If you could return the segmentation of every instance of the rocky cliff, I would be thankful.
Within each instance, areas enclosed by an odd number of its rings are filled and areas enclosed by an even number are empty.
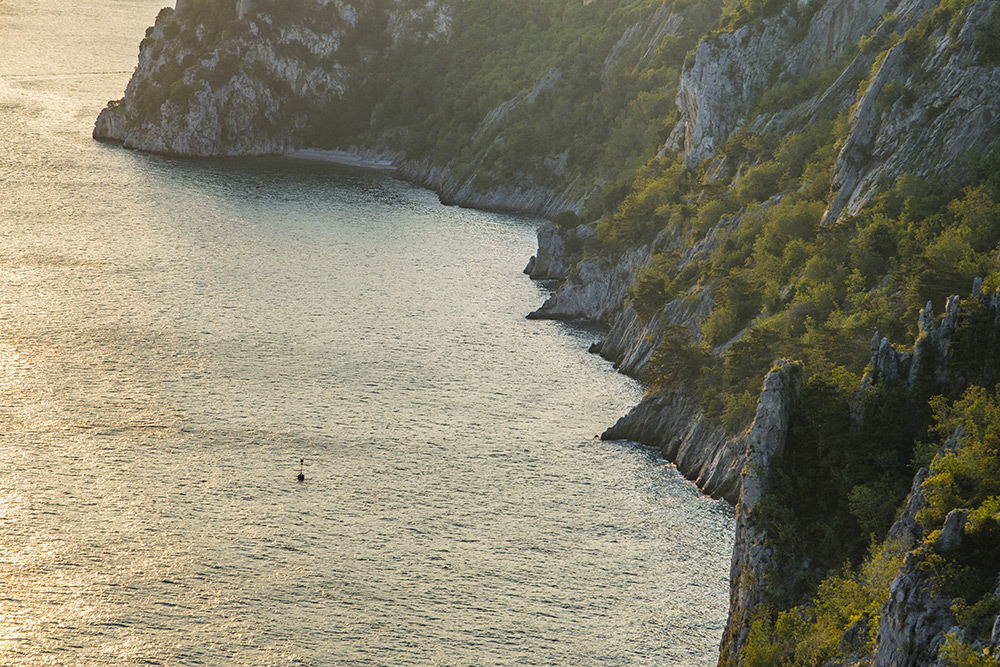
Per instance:
[[[329,95],[342,94],[353,74],[361,67],[366,47],[357,45],[356,35],[375,21],[387,21],[394,25],[392,46],[411,40],[439,38],[448,32],[448,5],[401,3],[384,17],[374,2],[322,2],[303,6],[294,20],[279,21],[274,15],[279,5],[262,1],[240,0],[234,3],[203,2],[179,0],[175,8],[162,10],[141,44],[138,63],[122,100],[110,103],[95,122],[94,138],[123,142],[126,147],[180,156],[267,155],[284,153],[292,147],[294,134],[306,125],[306,114]],[[431,12],[429,30],[420,17]]]
[[[892,581],[888,599],[880,610],[880,625],[872,656],[873,665],[912,666],[944,663],[939,655],[949,635],[974,642],[975,635],[956,615],[956,601],[941,582],[942,561],[961,551],[968,523],[969,509],[957,508],[948,512],[939,531],[927,535],[918,519],[927,502],[924,484],[928,476],[928,469],[921,469],[914,478],[911,492],[901,516],[889,531],[887,540],[895,542],[906,552],[901,569]],[[972,375],[960,358],[970,352],[959,344],[962,332],[972,326],[995,332],[1000,323],[1000,290],[989,297],[982,292],[982,279],[975,280],[970,298],[963,303],[956,295],[948,299],[942,317],[934,318],[930,302],[920,313],[918,337],[913,352],[900,352],[885,339],[872,345],[872,361],[866,382],[879,381],[914,389],[922,374],[934,383],[936,390],[945,392],[983,381],[983,375],[991,375],[985,367],[980,365]],[[966,426],[962,423],[938,451],[939,460],[956,454],[966,443]],[[980,642],[979,650],[995,648],[1000,620],[990,617],[993,630],[989,642]]]
[[[801,388],[802,368],[800,364],[782,362],[766,376],[753,423],[741,441],[743,448],[739,499],[736,510],[736,535],[730,575],[730,601],[729,620],[721,643],[720,664],[736,663],[746,643],[751,618],[757,607],[767,601],[769,578],[780,575],[774,562],[774,548],[769,544],[767,532],[753,520],[753,511],[769,489],[772,465],[783,453],[788,435],[789,421]]]
[[[901,570],[890,585],[889,596],[880,611],[880,624],[871,664],[882,666],[914,667],[936,663],[940,649],[944,643],[946,633],[956,628],[957,622],[951,610],[953,600],[934,594],[934,582],[927,566],[928,557],[933,550],[948,551],[956,547],[961,540],[965,522],[965,513],[958,509],[948,517],[945,528],[932,545],[918,547],[923,536],[915,517],[924,504],[922,484],[927,472],[923,470],[915,477],[913,488],[901,518],[892,528],[891,533],[907,551]]]
[[[996,142],[995,101],[1000,90],[1000,80],[996,67],[984,62],[976,38],[992,20],[994,3],[982,1],[970,4],[961,19],[938,27],[928,46],[904,41],[892,47],[874,73],[853,115],[853,128],[838,160],[833,182],[837,195],[827,216],[834,217],[842,212],[857,213],[876,191],[879,185],[903,174],[936,175],[959,170],[974,150]],[[933,2],[901,2],[890,25],[897,31],[916,24]]]
[[[960,171],[1000,137],[992,116],[1000,95],[998,67],[984,63],[976,40],[992,19],[995,1],[970,2],[963,11],[945,16],[932,0],[834,1],[792,4],[778,15],[704,38],[681,73],[677,101],[681,117],[665,147],[677,149],[689,166],[703,166],[717,180],[735,172],[732,188],[739,187],[743,170],[724,150],[728,141],[749,129],[781,138],[815,122],[818,114],[846,113],[850,124],[826,186],[831,194],[823,222],[829,226],[840,216],[857,214],[879,189],[904,174],[961,179]],[[607,322],[612,332],[596,349],[631,374],[641,375],[666,324],[685,324],[696,332],[712,309],[710,283],[705,282],[666,304],[650,322],[641,323],[629,305],[630,290],[656,253],[679,251],[676,273],[708,258],[726,239],[740,233],[742,216],[724,216],[700,239],[681,238],[664,231],[651,243],[603,256],[581,259],[570,276],[532,317],[582,318]],[[718,496],[734,483],[705,483],[739,467],[730,459],[731,441],[719,429],[710,436],[691,400],[654,397],[608,433],[608,437],[625,437],[663,446],[668,454],[688,450],[702,452],[681,470]],[[805,85],[811,92],[792,107],[774,112],[760,110],[761,97],[768,89],[820,81],[823,70],[832,82],[826,89]],[[549,235],[540,239],[539,252],[558,256],[560,247]],[[669,419],[659,415],[668,403],[686,406]],[[916,37],[900,38],[907,31],[925,31],[918,49]]]
[[[883,0],[873,2],[845,1],[797,4],[776,17],[701,41],[691,65],[682,73],[678,104],[683,116],[673,137],[683,137],[682,148],[688,164],[694,166],[722,152],[729,135],[748,125],[787,131],[797,115],[808,118],[833,107],[855,106],[851,114],[852,127],[839,156],[831,186],[836,195],[826,218],[831,221],[844,212],[857,213],[882,184],[891,182],[903,174],[938,175],[961,166],[968,153],[996,141],[995,110],[999,81],[996,67],[984,62],[975,39],[992,20],[994,3],[986,0],[969,4],[958,16],[946,15],[934,0]],[[833,85],[813,96],[790,114],[748,116],[764,91],[786,81],[814,77],[830,66],[842,72]],[[855,89],[844,84],[870,67],[872,73],[855,101]],[[866,35],[866,47],[844,66],[835,63]],[[929,33],[901,40],[897,37],[918,26]],[[872,43],[895,43],[879,57]]]
[[[796,3],[777,16],[760,23],[745,25],[731,32],[722,32],[701,41],[694,55],[693,63],[683,71],[677,102],[682,114],[679,127],[683,134],[683,149],[687,163],[693,167],[723,151],[727,138],[742,125],[754,119],[747,117],[747,111],[753,108],[764,91],[781,82],[815,75],[857,44],[860,39],[879,25],[885,14],[896,9],[897,2],[890,0],[842,0],[836,2]]]
[[[564,210],[577,210],[605,184],[609,170],[633,169],[649,147],[644,140],[601,158],[592,147],[617,124],[629,124],[628,132],[656,136],[655,127],[638,129],[636,114],[648,118],[655,110],[633,103],[645,88],[630,81],[641,67],[649,67],[664,43],[683,56],[682,44],[693,43],[718,10],[671,3],[618,14],[612,6],[554,2],[537,3],[529,8],[470,0],[289,0],[178,0],[176,8],[162,10],[141,44],[138,65],[122,99],[110,103],[97,119],[93,136],[141,150],[183,156],[276,155],[303,148],[337,148],[392,164],[400,177],[438,191],[445,203],[535,213],[551,217]],[[551,45],[529,65],[493,61],[483,42],[523,39],[534,40],[533,50],[560,30],[559,40],[578,40],[576,56]],[[539,132],[524,120],[535,115],[544,126],[565,121],[564,112],[553,96],[587,96],[594,86],[607,90],[590,102],[607,119],[584,117],[574,133]],[[592,20],[604,23],[599,41],[584,42],[576,33]],[[463,74],[495,77],[504,83],[462,79]],[[590,64],[600,63],[602,74],[595,79]],[[434,121],[433,130],[418,113]]]
[[[884,586],[884,593],[869,598],[864,614],[847,609],[836,611],[845,622],[828,641],[824,659],[814,664],[892,667],[930,665],[991,664],[1000,638],[1000,598],[996,589],[997,564],[995,557],[981,555],[997,547],[992,537],[983,537],[982,510],[944,496],[961,475],[953,477],[953,463],[970,444],[970,427],[962,419],[951,437],[939,448],[930,469],[922,467],[912,479],[906,501],[869,562],[855,578],[831,578],[815,600],[786,613],[808,624],[824,605],[851,603],[841,598],[835,603],[823,596],[836,596],[837,586],[852,585],[873,588]],[[754,623],[774,612],[774,580],[796,576],[777,558],[780,541],[768,537],[769,522],[753,510],[770,491],[769,484],[788,437],[788,415],[794,411],[802,367],[783,367],[769,374],[747,442],[737,514],[737,531],[732,565],[730,618],[722,644],[719,665],[740,665],[760,659],[760,635],[749,658],[748,639]],[[961,342],[970,330],[996,333],[1000,324],[1000,295],[984,296],[977,281],[970,299],[948,298],[945,314],[935,319],[928,305],[920,314],[918,345],[914,352],[901,352],[884,339],[873,341],[871,361],[861,391],[877,386],[890,392],[902,389],[910,396],[921,396],[921,381],[931,382],[933,392],[957,393],[993,373],[994,351],[970,374],[962,358],[972,351]],[[980,579],[979,621],[972,621],[965,598],[974,579]],[[864,423],[864,410],[879,410],[878,404],[868,403],[852,416],[856,424]],[[942,504],[947,511],[937,529],[927,509],[941,512]],[[981,655],[987,662],[962,662]],[[979,465],[992,465],[981,459],[967,459]],[[991,428],[997,427],[996,419],[984,421]],[[982,393],[973,392],[981,407]],[[968,534],[976,522],[977,534]]]
[[[701,413],[700,405],[686,392],[653,393],[601,435],[604,440],[632,440],[658,446],[663,456],[674,463],[687,478],[693,481],[707,494],[736,504],[740,497],[740,475],[745,463],[746,448],[742,438],[731,438],[719,427]]]
[[[297,3],[294,13],[266,0],[240,0],[235,5],[179,0],[175,9],[162,11],[140,47],[139,62],[122,100],[109,103],[96,120],[94,137],[144,151],[189,157],[284,154],[308,146],[303,135],[330,99],[342,98],[371,72],[373,61],[413,46],[449,39],[454,3],[431,0]],[[475,186],[473,178],[458,178],[448,166],[429,159],[409,159],[389,142],[351,150],[357,156],[392,164],[401,177],[438,191],[445,201],[476,207],[523,211],[551,215],[575,205],[566,196],[521,177],[492,190]],[[558,77],[556,71],[532,90],[502,105],[483,120],[482,133],[486,132],[519,106],[527,106]]]
[[[821,224],[829,228],[863,212],[878,194],[905,175],[960,184],[1000,137],[991,116],[996,108],[998,67],[985,56],[985,37],[995,24],[996,2],[951,3],[892,1],[879,3],[826,2],[806,3],[703,39],[683,70],[677,101],[681,116],[660,155],[676,151],[689,167],[701,169],[708,179],[739,191],[755,166],[741,162],[732,145],[748,136],[773,135],[776,142],[819,121],[820,116],[840,114],[846,125],[825,186],[829,196]],[[707,275],[650,317],[640,319],[630,303],[638,280],[662,253],[674,252],[677,274],[698,262],[709,263],[714,252],[742,234],[743,213],[723,217],[702,236],[682,238],[667,225],[652,242],[582,258],[535,316],[599,319],[612,327],[609,336],[594,348],[632,374],[643,374],[668,325],[683,324],[697,335],[713,310],[713,283]],[[733,598],[719,664],[745,664],[744,650],[754,607],[771,610],[767,575],[777,576],[767,533],[749,519],[753,499],[741,500],[740,474],[748,463],[744,436],[729,436],[705,412],[696,392],[689,386],[652,394],[603,436],[655,444],[705,491],[741,505],[732,576]],[[873,648],[854,647],[871,626],[860,622],[844,635],[843,647],[863,664],[896,665],[937,664],[947,634],[969,639],[953,614],[954,600],[940,594],[928,571],[935,554],[949,552],[961,538],[965,514],[950,515],[940,538],[927,545],[914,518],[921,507],[923,471],[914,482],[910,502],[893,530],[895,548],[909,550],[879,616],[883,621]],[[903,352],[875,333],[864,387],[901,385],[914,394],[931,386],[953,395],[971,381],[969,371],[958,372],[953,361],[960,310],[958,297],[947,300],[944,318],[934,318],[930,302],[921,313],[912,348]],[[765,93],[781,89],[808,92],[777,110]],[[986,311],[996,312],[996,298],[982,299],[980,283],[973,289]],[[724,356],[732,339],[713,350]]]

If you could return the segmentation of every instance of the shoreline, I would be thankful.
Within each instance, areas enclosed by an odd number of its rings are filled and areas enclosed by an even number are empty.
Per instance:
[[[341,150],[297,149],[283,154],[283,157],[306,160],[318,161],[345,166],[376,170],[387,172],[393,172],[397,171],[397,166],[393,160],[378,157],[374,155],[367,156],[361,153]]]
[[[484,191],[476,190],[470,181],[458,182],[448,167],[435,164],[430,159],[418,160],[405,158],[401,152],[360,149],[353,145],[348,150],[304,148],[291,150],[280,154],[281,157],[315,161],[355,168],[369,169],[389,173],[400,180],[436,193],[441,203],[447,206],[456,206],[478,210],[511,213],[549,220],[559,212],[568,209],[577,210],[583,205],[579,202],[571,202],[553,192],[518,186],[496,186]]]

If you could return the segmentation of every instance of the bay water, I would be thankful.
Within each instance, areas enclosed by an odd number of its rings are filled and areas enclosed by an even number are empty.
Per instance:
[[[733,520],[729,506],[706,498],[648,448],[593,439],[641,397],[642,387],[585,350],[601,332],[582,325],[524,320],[547,293],[520,272],[535,247],[536,219],[441,206],[433,194],[378,173],[290,159],[180,160],[132,152],[90,139],[94,119],[107,100],[122,96],[143,34],[163,0],[0,0],[0,665],[714,665],[726,610]]]

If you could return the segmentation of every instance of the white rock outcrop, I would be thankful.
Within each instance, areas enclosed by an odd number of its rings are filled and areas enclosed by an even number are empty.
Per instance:
[[[926,55],[909,53],[904,42],[893,47],[879,67],[858,104],[851,132],[837,161],[832,186],[837,195],[826,216],[830,222],[843,213],[855,214],[868,202],[882,184],[894,182],[901,175],[940,176],[949,171],[969,168],[969,159],[987,150],[1000,139],[996,101],[1000,95],[1000,69],[980,62],[974,36],[992,19],[995,2],[982,0],[971,5],[962,16],[957,30],[940,29],[934,36],[934,46]],[[922,6],[910,2],[912,14],[901,16],[913,22]],[[890,86],[908,93],[893,100],[889,93]]]
[[[773,548],[768,544],[766,531],[755,524],[751,515],[755,507],[769,488],[772,462],[777,460],[784,451],[791,413],[797,400],[801,386],[803,369],[800,363],[780,362],[766,377],[754,421],[745,437],[745,454],[739,500],[736,510],[737,527],[730,574],[730,601],[729,620],[721,643],[720,664],[740,664],[739,659],[750,629],[750,618],[756,608],[766,600],[768,581],[775,567]]]
[[[384,10],[372,0],[348,3],[337,0],[319,0],[313,5],[304,5],[300,16],[279,24],[260,10],[259,0],[234,0],[233,12],[223,25],[209,30],[192,18],[188,0],[179,0],[174,12],[162,12],[140,47],[139,62],[121,101],[109,104],[96,119],[94,138],[120,142],[128,148],[181,156],[267,155],[284,153],[296,147],[293,137],[308,123],[310,111],[330,97],[342,95],[358,66],[344,64],[358,60],[341,53],[362,18]],[[385,9],[392,36],[389,50],[404,42],[445,38],[450,27],[450,4],[437,0],[397,0]]]
[[[677,103],[681,111],[684,134],[683,148],[688,165],[694,167],[722,150],[730,134],[748,121],[747,112],[752,109],[763,92],[779,82],[817,74],[824,66],[856,44],[860,38],[878,26],[883,15],[895,7],[897,0],[827,0],[812,15],[798,16],[799,11],[789,11],[759,23],[751,23],[731,32],[725,32],[706,38],[698,45],[692,64],[682,73]]]

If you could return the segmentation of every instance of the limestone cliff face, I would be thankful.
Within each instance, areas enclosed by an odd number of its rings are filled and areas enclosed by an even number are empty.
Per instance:
[[[903,565],[891,584],[889,597],[880,610],[880,625],[870,663],[877,667],[913,667],[944,664],[939,654],[947,632],[964,638],[965,632],[954,615],[952,599],[942,596],[935,584],[935,569],[930,563],[936,554],[949,554],[961,546],[967,519],[966,510],[956,509],[949,513],[938,536],[929,544],[916,517],[926,502],[922,485],[929,472],[923,468],[915,476],[910,494],[901,516],[890,529],[887,540],[906,553]],[[872,359],[865,383],[882,382],[913,388],[921,374],[940,391],[948,389],[951,383],[964,381],[948,367],[953,358],[952,344],[964,315],[959,297],[953,296],[947,300],[944,315],[934,318],[930,302],[919,314],[919,334],[912,353],[896,350],[885,337],[879,341],[877,334],[872,344]],[[971,301],[977,300],[994,318],[987,326],[1000,327],[1000,292],[988,297],[981,292],[981,280],[977,279],[973,286]],[[941,449],[939,455],[960,449],[966,429],[961,425]]]
[[[601,435],[604,440],[631,440],[659,446],[663,456],[674,463],[681,472],[707,494],[717,498],[723,498],[735,505],[740,498],[740,474],[745,465],[746,447],[742,438],[729,438],[719,426],[702,416],[699,402],[685,392],[670,392],[650,395]]]
[[[836,195],[826,218],[831,222],[843,213],[854,214],[871,198],[879,184],[890,183],[901,175],[935,176],[962,166],[969,154],[994,144],[1000,136],[995,120],[1000,77],[995,67],[982,64],[974,36],[989,22],[996,2],[980,0],[963,12],[954,24],[942,26],[930,36],[931,48],[923,51],[901,41],[877,65],[852,114],[852,128],[839,157],[831,186]],[[692,167],[719,153],[732,133],[743,127],[774,130],[796,121],[786,115],[753,117],[748,114],[765,90],[782,83],[815,75],[869,34],[876,41],[893,39],[891,33],[904,34],[938,4],[932,0],[829,0],[813,11],[794,8],[772,18],[703,40],[681,78],[678,100],[682,118],[672,138]],[[874,51],[862,51],[844,69],[844,76],[797,111],[807,118],[821,111],[841,111],[855,103],[855,91],[845,84],[876,63]]]
[[[939,650],[944,643],[946,633],[964,634],[952,610],[953,600],[937,593],[934,578],[934,568],[928,563],[935,553],[948,553],[961,546],[967,518],[964,510],[954,510],[948,516],[940,533],[931,544],[926,543],[922,528],[915,518],[926,502],[922,485],[928,474],[928,469],[921,469],[914,478],[910,493],[900,517],[890,529],[887,539],[892,548],[905,552],[902,566],[890,585],[889,597],[880,609],[880,622],[873,652],[864,659],[875,667],[919,667],[925,665],[942,665]],[[942,450],[956,450],[959,446],[964,431],[960,428],[944,446]]]
[[[188,157],[279,155],[304,147],[302,132],[322,113],[328,100],[339,98],[364,79],[371,63],[409,44],[448,40],[456,2],[437,0],[315,0],[286,11],[270,0],[234,0],[231,10],[205,18],[198,2],[179,0],[174,10],[163,10],[141,44],[138,64],[122,100],[109,103],[95,122],[94,137],[144,151]],[[458,179],[449,167],[427,158],[407,158],[389,143],[355,148],[357,155],[393,165],[400,177],[437,191],[445,202],[490,209],[521,211],[549,216],[581,205],[562,192],[538,185],[526,177],[517,177],[496,188],[478,187],[474,175]],[[498,107],[483,121],[482,134],[501,131],[505,117],[518,108],[531,107],[538,95],[558,85],[559,73],[554,69],[533,88]],[[340,119],[330,116],[321,122],[336,125]]]
[[[897,350],[886,337],[880,339],[877,331],[872,339],[870,372],[865,377],[866,384],[871,385],[876,378],[889,383],[902,382],[908,389],[913,387],[920,373],[925,372],[933,376],[935,382],[943,388],[947,383],[946,367],[950,352],[949,345],[958,326],[960,311],[960,298],[952,295],[945,304],[945,315],[939,322],[933,316],[933,304],[929,302],[919,313],[919,332],[912,352]]]
[[[831,208],[831,217],[841,212],[856,213],[871,197],[879,183],[893,180],[904,172],[921,176],[939,175],[947,170],[961,167],[967,153],[991,145],[1000,135],[996,123],[996,100],[1000,90],[1000,75],[996,68],[981,64],[974,41],[975,35],[991,17],[995,3],[983,1],[972,5],[959,26],[939,31],[933,48],[925,56],[903,43],[894,46],[873,77],[854,115],[854,127],[838,161],[833,185],[838,194]],[[891,100],[900,88],[918,93]],[[910,3],[910,13],[902,18],[913,16],[916,3]]]
[[[756,607],[765,602],[769,576],[775,573],[773,548],[768,545],[766,532],[755,524],[752,518],[753,509],[769,488],[771,462],[780,457],[785,447],[791,413],[798,398],[802,377],[802,365],[797,363],[781,363],[766,376],[755,418],[743,440],[745,449],[740,488],[739,501],[736,511],[737,528],[730,575],[730,604],[729,619],[721,644],[719,665],[737,664],[749,631],[751,615]]]
[[[915,667],[941,664],[938,660],[939,649],[945,640],[944,634],[956,628],[956,621],[951,610],[952,600],[935,595],[931,571],[924,563],[933,550],[949,551],[961,541],[966,516],[962,510],[956,510],[948,518],[940,536],[934,545],[910,549],[906,555],[901,570],[891,584],[889,598],[881,609],[879,630],[871,663],[877,667]],[[914,479],[914,486],[902,517],[891,531],[912,546],[921,536],[914,519],[923,502],[923,492],[919,485],[927,473],[922,470]],[[909,521],[912,527],[904,526]]]
[[[596,234],[590,226],[579,225],[571,229],[560,228],[551,222],[545,221],[538,230],[538,252],[530,260],[525,272],[534,280],[549,280],[566,278],[573,266],[582,260],[585,243]]]
[[[704,39],[698,46],[693,63],[683,71],[677,102],[682,114],[683,146],[688,165],[694,166],[721,151],[731,133],[750,120],[747,115],[764,91],[780,82],[816,74],[880,23],[882,15],[895,8],[893,0],[839,0],[822,3],[814,12],[796,6],[776,17]]]
[[[868,664],[878,667],[913,667],[939,664],[939,651],[948,632],[962,632],[952,610],[954,600],[941,596],[935,583],[935,568],[928,564],[935,554],[947,554],[961,545],[966,519],[964,510],[952,511],[935,541],[929,545],[917,517],[925,502],[923,485],[929,470],[921,469],[915,476],[904,509],[885,537],[887,548],[906,556],[891,585],[889,599],[882,605],[874,648],[868,655],[856,654],[851,664]],[[721,646],[720,665],[741,665],[754,607],[767,603],[768,578],[782,575],[775,569],[774,548],[768,545],[766,531],[754,523],[752,508],[768,490],[768,477],[772,462],[779,458],[787,435],[789,405],[793,405],[801,366],[783,369],[790,377],[770,373],[760,400],[756,419],[748,434],[737,508],[737,529],[731,575],[730,617]],[[949,367],[951,348],[963,316],[958,296],[949,297],[944,315],[934,318],[930,303],[919,315],[919,334],[914,352],[899,352],[886,338],[873,338],[871,362],[863,383],[914,388],[920,372],[934,386],[933,393],[944,391],[955,378]],[[995,318],[1000,296],[984,297],[977,279],[972,294]],[[964,431],[961,426],[938,453],[959,449]],[[845,646],[855,646],[850,627],[840,643]]]
[[[837,194],[828,216],[829,220],[844,212],[855,214],[871,197],[880,183],[891,182],[904,173],[920,176],[935,176],[965,166],[969,154],[991,146],[1000,135],[996,122],[996,100],[1000,90],[1000,75],[996,68],[981,63],[974,36],[991,18],[995,3],[984,0],[972,5],[957,25],[937,30],[932,48],[926,54],[902,43],[892,48],[867,87],[853,117],[853,128],[838,160],[833,186]],[[920,2],[901,3],[901,21],[912,20],[919,14]]]
[[[877,331],[872,341],[870,369],[862,381],[869,386],[877,380],[892,383],[900,383],[908,389],[913,389],[922,376],[939,391],[961,389],[966,380],[948,366],[954,355],[952,344],[962,316],[962,301],[956,294],[946,300],[943,316],[935,318],[931,301],[919,312],[918,333],[912,351],[902,351],[893,346],[887,338],[880,338]],[[982,290],[982,278],[977,278],[972,286],[971,299],[990,313],[1000,313],[1000,290],[988,297]],[[1000,326],[1000,314],[990,323],[994,327]]]
[[[204,3],[179,0],[174,10],[164,9],[140,46],[139,62],[121,101],[110,103],[95,122],[94,138],[123,142],[126,147],[179,156],[264,155],[283,153],[293,147],[293,135],[306,124],[309,112],[331,96],[341,95],[367,54],[358,52],[357,33],[374,24],[388,24],[391,38],[384,48],[391,49],[410,41],[446,38],[450,24],[450,4],[433,0],[398,0],[384,9],[373,0],[348,3],[337,0],[322,0],[305,5],[291,21],[274,18],[281,8],[264,0],[234,0],[231,7],[217,4],[214,12]]]
[[[601,257],[585,260],[576,265],[573,275],[551,295],[541,307],[529,316],[534,319],[584,319],[602,322],[608,322],[621,311],[636,273],[649,259],[652,249],[647,246],[629,251],[618,257]]]
[[[661,154],[678,151],[689,166],[703,168],[706,179],[731,178],[742,168],[720,157],[727,142],[741,129],[778,138],[803,129],[822,115],[843,114],[850,122],[830,179],[830,203],[824,226],[859,212],[877,191],[904,174],[959,177],[970,161],[998,144],[1000,128],[995,121],[998,67],[984,64],[977,41],[998,9],[996,0],[972,1],[945,20],[937,22],[933,0],[827,1],[810,3],[703,40],[682,73],[678,104],[682,116]],[[755,460],[742,439],[729,438],[703,416],[697,401],[684,389],[650,396],[604,434],[604,438],[634,440],[659,446],[666,457],[707,492],[739,504],[737,537],[733,560],[730,620],[722,643],[720,664],[740,664],[753,609],[766,601],[766,583],[775,561],[764,536],[750,519],[750,509],[767,487],[768,455]],[[743,219],[738,215],[723,220],[689,251],[673,244],[666,231],[649,245],[625,251],[615,258],[593,257],[580,261],[536,315],[598,319],[613,327],[607,338],[594,348],[631,374],[641,374],[666,324],[683,324],[695,332],[711,310],[712,285],[703,283],[643,323],[628,304],[629,289],[658,252],[681,249],[685,263],[698,259],[695,249],[703,242],[711,254],[713,233],[739,228]],[[922,503],[921,483],[926,472],[916,478],[907,508],[890,533],[908,554],[881,615],[882,620],[874,654],[857,657],[862,665],[934,665],[945,634],[953,630],[952,601],[935,598],[924,564],[929,548],[917,546],[922,536],[915,517]],[[951,363],[961,310],[957,296],[944,303],[944,317],[934,318],[932,303],[923,310],[914,350],[902,352],[877,334],[872,343],[872,370],[866,382],[901,382],[909,389],[928,382],[943,390],[956,381]],[[755,109],[764,92],[775,85],[805,79],[835,66],[833,83],[790,109],[774,112]],[[933,549],[945,550],[963,535],[964,516],[955,514]],[[978,283],[972,291],[989,310],[1000,306],[1000,296],[984,297]],[[900,39],[910,29],[931,25],[920,39]],[[775,427],[770,442],[781,443],[785,431]],[[767,421],[759,411],[751,434]],[[854,49],[864,35],[874,47]]]
[[[475,175],[460,179],[448,166],[439,164],[430,159],[406,159],[399,153],[390,151],[378,153],[393,163],[397,177],[437,192],[443,203],[482,209],[526,213],[550,218],[563,211],[580,209],[581,203],[565,192],[539,185],[526,176],[520,175],[503,184],[488,189],[477,185]]]

